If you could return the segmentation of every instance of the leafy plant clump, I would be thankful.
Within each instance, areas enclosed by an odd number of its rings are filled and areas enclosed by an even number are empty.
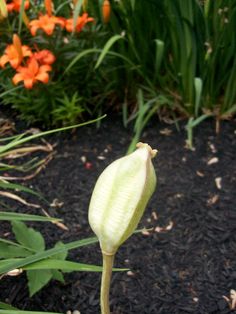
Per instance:
[[[95,45],[96,29],[95,19],[87,14],[87,8],[82,6],[82,1],[69,1],[61,3],[60,1],[41,1],[36,5],[32,2],[26,1],[18,1],[6,2],[8,16],[0,20],[1,41],[0,48],[1,55],[0,60],[1,74],[0,85],[2,92],[1,96],[3,104],[10,105],[20,113],[22,118],[26,119],[29,123],[39,121],[47,125],[68,125],[75,124],[92,114],[94,108],[86,105],[91,89],[93,70],[93,55],[90,56],[74,66],[70,73],[65,73],[65,70],[75,55]]]
[[[39,218],[32,216],[27,217],[23,215],[12,217],[0,213],[0,221],[2,216],[5,219],[11,219],[12,229],[16,239],[16,242],[0,238],[0,272],[2,273],[4,269],[11,267],[12,264],[19,263],[17,268],[4,273],[3,276],[14,276],[21,275],[21,273],[25,271],[27,275],[29,294],[32,296],[46,285],[52,279],[57,280],[64,283],[64,280],[62,271],[70,272],[71,271],[102,271],[101,267],[93,265],[89,265],[70,261],[66,261],[66,259],[68,252],[67,246],[60,241],[59,240],[51,250],[52,254],[45,258],[41,258],[40,256],[46,256],[48,251],[45,246],[45,241],[41,233],[32,228],[27,227],[26,224],[18,220],[25,219],[40,220],[40,216]],[[55,222],[58,220],[50,219]],[[93,242],[97,242],[95,238]],[[41,220],[44,221],[43,216]]]

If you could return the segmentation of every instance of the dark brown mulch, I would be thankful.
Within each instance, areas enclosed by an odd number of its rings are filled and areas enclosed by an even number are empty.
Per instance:
[[[158,148],[159,153],[154,162],[158,177],[158,187],[139,226],[154,227],[155,231],[148,234],[133,235],[118,252],[115,266],[131,268],[131,273],[114,273],[111,292],[111,306],[113,314],[143,313],[152,314],[220,314],[233,313],[223,296],[229,297],[231,289],[236,289],[236,164],[236,128],[235,121],[222,123],[221,133],[216,137],[213,121],[206,121],[195,132],[195,152],[185,149],[185,132],[183,125],[179,133],[174,127],[155,122],[143,134],[142,141],[147,142],[154,148]],[[92,235],[87,218],[87,210],[92,189],[99,174],[111,161],[124,155],[132,134],[123,128],[118,120],[108,117],[99,130],[92,126],[82,128],[73,135],[64,135],[50,140],[58,142],[57,154],[46,170],[31,182],[33,188],[43,193],[50,202],[56,198],[65,204],[60,208],[53,208],[49,210],[52,215],[63,218],[70,230],[65,232],[50,224],[36,224],[46,237],[49,248],[59,239],[66,242],[87,237]],[[83,314],[99,314],[99,295],[100,273],[72,273],[65,275],[66,283],[51,282],[40,292],[30,299],[28,293],[24,276],[13,278],[5,278],[1,280],[0,301],[8,302],[21,309],[65,312],[69,310],[78,310]],[[98,244],[69,253],[71,259],[86,263],[102,264]],[[173,132],[169,135],[160,134],[166,127]],[[208,163],[214,157],[218,157],[218,162],[209,165]],[[81,160],[82,155],[86,157],[87,164]],[[169,230],[161,230],[157,227],[165,228],[169,226]]]

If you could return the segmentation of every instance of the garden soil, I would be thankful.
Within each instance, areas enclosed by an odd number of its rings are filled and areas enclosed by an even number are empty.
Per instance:
[[[206,121],[194,130],[194,151],[187,149],[185,144],[186,136],[184,125],[180,124],[178,132],[175,125],[161,123],[154,120],[143,133],[141,140],[160,150],[154,161],[158,179],[158,186],[138,227],[152,229],[134,235],[121,247],[116,256],[115,266],[131,270],[113,273],[110,301],[112,314],[219,314],[236,313],[236,297],[230,299],[230,295],[236,287],[236,120],[222,122],[220,134],[216,135],[214,121]],[[57,144],[53,160],[34,178],[24,184],[42,193],[52,206],[42,205],[51,216],[62,218],[68,230],[64,230],[51,223],[34,223],[34,227],[42,232],[45,237],[48,249],[60,240],[65,243],[93,236],[88,220],[88,207],[91,194],[95,183],[102,170],[114,160],[124,155],[132,138],[132,130],[125,129],[118,118],[108,116],[98,130],[94,124],[69,132],[46,138],[52,144]],[[30,299],[25,274],[15,277],[2,277],[0,284],[0,301],[9,303],[23,310],[32,310],[69,313],[76,310],[83,314],[100,314],[99,303],[100,273],[73,272],[65,274],[65,284],[53,280]],[[70,251],[68,259],[83,263],[102,265],[101,256],[98,244],[93,245]],[[15,202],[11,209],[23,212],[43,214],[41,210],[28,207],[20,207]],[[0,237],[7,236],[8,224],[1,222]]]

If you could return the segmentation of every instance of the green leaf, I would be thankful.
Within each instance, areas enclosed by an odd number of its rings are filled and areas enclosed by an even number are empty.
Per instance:
[[[109,39],[103,48],[99,57],[96,63],[95,68],[96,69],[98,68],[104,59],[106,55],[109,51],[109,50],[113,44],[117,41],[121,39],[124,39],[124,37],[120,35],[115,35]]]
[[[40,232],[36,231],[32,228],[28,228],[23,222],[17,221],[12,221],[12,229],[18,242],[28,248],[32,248],[35,252],[42,251],[45,249],[45,244],[44,239]]]
[[[23,186],[19,184],[16,184],[8,182],[3,182],[1,179],[0,182],[0,187],[4,189],[18,190],[24,192],[34,195],[42,199],[44,198],[40,195],[40,193],[38,193],[33,190]]]
[[[10,305],[3,302],[0,302],[0,309],[11,310],[16,310],[18,309]]]
[[[11,259],[6,259],[0,260],[0,267],[5,267],[9,265],[9,263],[10,263],[23,260],[23,258],[9,258]]]
[[[52,272],[49,270],[27,270],[28,286],[29,287],[30,297],[31,297],[49,282],[52,278]]]
[[[91,124],[92,123],[94,123],[106,117],[106,115],[104,115],[96,119],[90,120],[86,122],[71,126],[65,127],[60,128],[46,131],[38,133],[25,137],[23,136],[26,134],[19,135],[18,138],[15,139],[9,143],[5,145],[0,146],[0,155],[6,151],[8,151],[14,147],[18,146],[22,144],[30,141],[37,138],[58,132],[76,128]]]
[[[66,250],[64,251],[63,251],[59,253],[54,255],[53,257],[54,259],[65,260],[68,254],[68,251]],[[54,247],[57,248],[64,248],[65,250],[65,244],[62,242],[60,241],[56,243]]]
[[[158,74],[160,67],[163,57],[164,51],[164,42],[158,39],[155,40],[156,47],[156,51],[155,66],[155,77],[159,75]]]
[[[20,248],[26,249],[28,251],[33,252],[33,253],[30,254],[33,254],[34,252],[35,251],[33,249],[26,247],[18,243],[14,242],[13,241],[1,238],[0,237],[0,242],[3,243],[7,244],[8,245],[14,246]]]
[[[199,113],[200,102],[202,94],[202,84],[203,86],[202,80],[201,78],[197,78],[197,76],[194,80],[195,92],[195,117],[197,117]]]
[[[69,250],[85,246],[99,242],[97,241],[99,240],[95,237],[91,237],[93,238],[89,238],[77,241],[72,242],[65,244],[65,247],[60,247],[54,248],[33,254],[33,255],[20,260],[13,261],[9,263],[6,265],[0,266],[0,274],[6,273],[14,269],[18,268],[22,268],[28,265],[41,260],[54,256],[54,255],[65,251],[65,250]]]
[[[79,60],[85,56],[90,54],[95,53],[101,52],[101,49],[90,48],[90,49],[83,50],[75,57],[73,59],[69,64],[64,71],[65,72],[61,75],[65,75]]]
[[[0,243],[0,258],[4,258],[4,259],[8,258],[21,257],[26,257],[32,255],[32,252],[30,252],[27,250],[21,247],[13,246],[14,245],[9,245],[5,243]]]
[[[58,270],[54,269],[56,270],[51,270],[52,275],[52,279],[56,280],[60,282],[65,283],[64,277],[62,273]]]
[[[196,119],[192,122],[191,126],[194,127],[201,123],[202,122],[206,119],[212,116],[212,114],[204,114],[202,115]]]
[[[52,269],[59,269],[63,271],[82,271],[97,272],[101,272],[102,270],[102,266],[91,265],[82,263],[73,262],[69,261],[65,261],[53,259],[47,259],[37,262],[33,263],[24,267],[21,267],[25,270]],[[117,268],[112,269],[115,271],[125,271],[129,270],[127,268],[123,269]]]
[[[43,312],[33,311],[29,311],[13,310],[7,310],[3,309],[5,310],[0,310],[0,314],[62,314],[64,313],[48,312]]]
[[[14,310],[10,310],[11,309],[7,310],[0,310],[0,314],[61,314],[63,313],[49,312],[45,312],[29,311]]]
[[[15,221],[34,221],[49,222],[53,222],[62,221],[61,219],[55,218],[47,217],[36,215],[24,214],[12,212],[6,212],[0,211],[0,220]]]

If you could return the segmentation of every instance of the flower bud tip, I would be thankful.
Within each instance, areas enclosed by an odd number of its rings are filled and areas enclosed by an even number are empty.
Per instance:
[[[152,149],[150,145],[146,143],[145,143],[140,142],[136,144],[136,147],[139,148],[146,147],[149,151],[152,159],[153,158],[156,156],[156,155],[158,151],[157,149]]]

